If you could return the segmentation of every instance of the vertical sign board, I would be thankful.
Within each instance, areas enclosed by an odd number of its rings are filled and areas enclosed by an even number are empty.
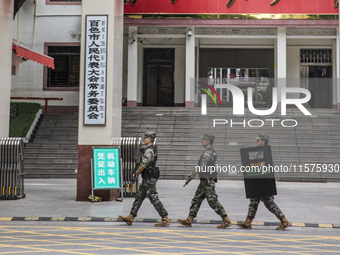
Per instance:
[[[120,152],[119,147],[113,147],[99,148],[93,147],[93,160],[92,183],[92,200],[94,197],[93,190],[100,189],[104,190],[105,189],[121,189],[121,182],[120,159]]]
[[[86,28],[85,34],[86,38],[85,49],[85,79],[84,86],[85,84],[84,107],[84,125],[106,125],[106,92],[107,60],[107,39],[108,17],[107,15],[102,15],[98,16],[86,15]]]
[[[252,198],[267,197],[272,196],[277,194],[275,178],[274,172],[272,171],[273,163],[271,149],[270,144],[265,146],[260,146],[248,148],[241,148],[240,151],[243,170],[246,195],[247,198]]]

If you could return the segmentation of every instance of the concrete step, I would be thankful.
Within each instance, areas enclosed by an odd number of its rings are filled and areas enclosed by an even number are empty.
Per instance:
[[[327,110],[315,109],[310,109],[314,117],[304,117],[298,109],[287,109],[287,114],[298,121],[299,125],[294,128],[285,128],[280,125],[273,127],[267,124],[260,128],[246,127],[237,128],[226,125],[218,125],[213,129],[212,124],[213,118],[232,119],[236,122],[252,119],[259,119],[265,121],[268,117],[255,116],[247,110],[244,116],[233,116],[231,108],[208,107],[209,117],[201,116],[201,108],[175,108],[153,107],[122,107],[122,136],[142,137],[147,129],[157,131],[157,141],[159,154],[158,165],[161,169],[161,178],[176,179],[183,180],[192,169],[198,160],[203,150],[200,137],[207,131],[207,126],[216,133],[214,148],[218,154],[218,164],[223,165],[229,164],[241,168],[240,147],[251,147],[255,145],[254,137],[260,133],[267,133],[271,138],[270,143],[272,147],[273,160],[275,165],[295,165],[311,163],[339,163],[338,156],[340,152],[340,111],[331,109]],[[77,167],[77,152],[78,116],[52,115],[47,115],[42,122],[34,141],[25,147],[25,168],[29,173],[30,178],[36,178],[40,175],[46,178],[57,178],[64,175],[71,179],[75,177],[74,171]],[[319,173],[278,173],[277,178],[284,180],[331,180],[337,174]],[[243,174],[223,174],[218,178],[227,179],[243,179]],[[269,119],[283,119],[279,112],[272,114]]]
[[[275,164],[289,165],[307,163],[323,163],[338,162],[337,158],[340,152],[340,112],[332,109],[326,110],[311,109],[312,114],[319,117],[304,117],[298,109],[287,109],[290,118],[296,119],[299,124],[296,128],[285,129],[281,125],[273,127],[266,125],[260,128],[245,127],[239,128],[232,128],[226,125],[217,126],[213,129],[216,134],[214,147],[218,153],[218,163],[229,164],[240,167],[240,147],[251,147],[255,145],[254,137],[259,133],[267,133],[271,138],[272,151]],[[151,129],[156,131],[158,136],[157,141],[159,154],[158,163],[162,170],[161,178],[184,178],[191,169],[198,159],[202,152],[201,142],[198,137],[205,132],[208,125],[212,126],[212,121],[215,116],[222,119],[229,119],[232,114],[231,108],[218,109],[208,107],[209,117],[201,116],[200,108],[189,109],[185,108],[172,109],[166,108],[150,107],[146,108],[123,108],[122,132],[123,136],[142,136],[145,131]],[[264,120],[269,118],[255,116],[247,111],[244,116],[236,116],[231,118],[236,122],[247,121],[252,118]],[[274,114],[270,118],[283,119],[279,112]],[[292,178],[307,178],[308,174],[302,174],[298,177],[292,174]],[[223,178],[242,178],[242,176],[223,176]],[[320,175],[310,175],[314,178],[320,179]]]
[[[39,165],[52,164],[57,163],[61,165],[77,164],[78,162],[78,160],[74,157],[44,157],[38,156],[40,157],[25,157],[25,164],[35,164]]]
[[[76,178],[75,168],[77,170],[78,156],[78,116],[74,115],[45,115],[45,116],[39,128],[35,133],[34,141],[26,145],[24,150],[25,154],[24,163],[25,178]]]
[[[77,143],[45,143],[34,143],[34,141],[25,147],[30,148],[40,148],[51,149],[56,148],[54,149],[63,148],[69,148],[69,145],[72,144],[73,147],[72,148],[76,149],[77,147]]]
[[[25,172],[25,178],[40,178],[38,179],[57,178],[64,179],[69,178],[73,179],[76,178],[76,174],[73,169],[68,171],[66,170],[60,173],[56,172],[58,171],[52,172],[38,171],[30,170],[30,172]]]
[[[36,172],[41,172],[42,175],[47,174],[56,173],[61,174],[65,171],[66,172],[71,172],[75,173],[75,171],[77,168],[77,164],[66,163],[64,164],[58,164],[52,165],[50,164],[47,168],[46,165],[39,165],[35,164],[34,167],[26,166],[25,165],[24,171],[25,173]],[[44,176],[41,177],[44,178]]]
[[[30,151],[26,151],[25,154],[25,160],[29,159],[30,158],[48,157],[57,157],[62,158],[71,157],[74,159],[76,159],[78,157],[78,153],[77,151],[67,152],[57,152],[53,151],[49,152],[43,151],[38,152]]]
[[[76,136],[67,136],[63,137],[57,136],[41,137],[41,136],[34,139],[34,143],[51,143],[68,144],[78,144],[78,137]]]

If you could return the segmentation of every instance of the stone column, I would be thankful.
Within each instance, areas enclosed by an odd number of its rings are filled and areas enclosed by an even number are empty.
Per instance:
[[[121,136],[121,129],[122,75],[123,41],[123,16],[124,12],[123,5],[123,1],[119,0],[87,0],[82,2],[82,28],[81,51],[80,81],[79,96],[79,117],[78,150],[78,165],[77,188],[77,201],[83,201],[88,200],[88,196],[91,192],[91,166],[90,161],[92,157],[92,146],[105,146],[110,145],[112,137],[117,137]],[[85,62],[85,39],[86,15],[108,15],[107,38],[107,61],[106,92],[106,125],[84,125],[84,106]],[[114,191],[104,191],[96,192],[99,196],[103,197],[103,200],[112,200],[119,195],[118,190]]]
[[[0,33],[0,47],[1,51],[0,66],[0,75],[1,79],[0,90],[0,94],[2,95],[2,99],[0,101],[0,137],[9,137],[9,119],[10,107],[11,85],[11,74],[12,52],[12,34],[13,20],[14,0],[0,0],[0,22],[1,26]]]
[[[286,32],[286,28],[284,27],[279,27],[277,28],[278,34],[277,33],[276,52],[276,68],[278,93],[278,106],[281,107],[281,88],[285,88],[287,85],[287,51]]]
[[[340,27],[340,23],[339,26],[337,29],[337,34],[336,43],[335,47],[336,53],[335,63],[336,71],[333,76],[335,80],[335,82],[336,90],[332,93],[335,94],[335,100],[334,108],[339,109],[340,109],[340,35],[339,31]]]
[[[138,44],[137,31],[137,27],[129,27],[128,42],[128,68],[127,72],[128,76],[127,81],[127,106],[131,106],[136,107],[137,105],[137,92],[138,70]]]
[[[194,94],[194,90],[195,68],[195,32],[194,27],[189,27],[188,29],[187,27],[186,39],[185,68],[185,106],[188,107],[194,107],[195,103]]]

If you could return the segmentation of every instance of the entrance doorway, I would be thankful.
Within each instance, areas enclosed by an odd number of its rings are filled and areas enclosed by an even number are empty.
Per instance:
[[[308,66],[308,89],[311,93],[311,99],[309,102],[310,108],[331,108],[332,106],[332,66]]]
[[[159,106],[170,107],[174,106],[174,49],[156,49],[144,49],[144,61],[143,84],[143,106]]]

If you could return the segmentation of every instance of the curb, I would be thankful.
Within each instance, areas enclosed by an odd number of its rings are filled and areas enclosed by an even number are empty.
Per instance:
[[[87,222],[123,222],[119,218],[115,217],[0,217],[0,222],[9,221],[58,221]],[[291,227],[300,227],[323,228],[340,228],[340,224],[328,224],[306,223],[291,223]],[[256,222],[252,222],[252,226],[280,226],[279,222]],[[220,220],[194,220],[193,223],[200,224],[220,224],[223,222]],[[143,218],[137,218],[133,221],[136,222],[155,223],[159,221],[159,219]],[[232,221],[233,226],[237,223],[241,223],[244,221]],[[170,219],[171,223],[176,223],[178,219]]]

